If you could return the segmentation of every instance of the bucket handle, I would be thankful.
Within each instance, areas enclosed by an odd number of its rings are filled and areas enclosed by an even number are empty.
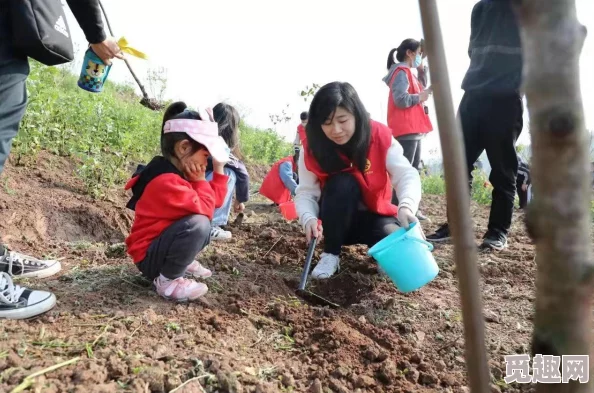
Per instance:
[[[433,244],[422,239],[417,238],[419,237],[409,236],[408,234],[404,236],[409,240],[412,240],[422,244],[428,247],[429,251],[432,252],[434,248]]]

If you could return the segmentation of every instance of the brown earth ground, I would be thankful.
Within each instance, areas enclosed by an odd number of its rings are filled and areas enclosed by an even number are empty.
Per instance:
[[[59,300],[57,306],[45,315],[26,321],[0,321],[0,392],[9,392],[33,372],[79,357],[78,362],[35,378],[30,392],[201,392],[239,392],[466,392],[463,329],[452,245],[437,245],[433,254],[441,270],[436,280],[410,295],[401,293],[379,271],[364,247],[349,247],[343,255],[341,272],[327,282],[310,284],[312,290],[343,306],[338,309],[319,308],[301,301],[295,294],[306,252],[306,242],[297,223],[285,221],[267,201],[256,198],[248,204],[243,225],[229,227],[234,236],[233,242],[210,244],[199,259],[214,272],[205,301],[179,306],[158,297],[125,254],[121,244],[132,222],[132,215],[124,207],[127,197],[123,191],[114,191],[106,201],[95,202],[82,193],[82,183],[74,176],[75,165],[68,160],[42,153],[34,168],[8,166],[0,182],[0,232],[11,247],[33,255],[60,258],[64,268],[58,275],[44,280],[19,281],[24,285],[53,291]],[[521,387],[504,384],[505,354],[528,353],[532,323],[535,267],[534,250],[524,230],[521,213],[515,213],[509,248],[501,253],[480,253],[479,262],[493,392],[518,392]],[[428,234],[444,220],[444,197],[427,195],[422,203],[423,211],[433,222],[423,226]],[[489,210],[473,204],[471,209],[478,243],[485,230]],[[266,170],[258,166],[252,176],[261,179]],[[174,390],[189,379],[193,379],[180,389]]]

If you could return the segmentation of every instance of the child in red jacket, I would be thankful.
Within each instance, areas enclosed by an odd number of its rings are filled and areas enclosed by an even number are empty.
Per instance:
[[[210,240],[211,222],[215,208],[221,207],[227,190],[228,177],[224,175],[224,164],[229,160],[229,150],[223,139],[218,135],[218,126],[212,119],[212,113],[202,114],[188,110],[184,102],[175,102],[168,107],[164,116],[161,137],[162,156],[155,156],[147,166],[140,167],[124,188],[132,189],[133,195],[127,206],[136,212],[131,232],[126,240],[127,250],[136,265],[145,277],[153,280],[157,293],[165,298],[180,301],[194,300],[207,293],[207,286],[192,279],[210,277],[212,273],[195,260],[196,255],[207,246]],[[205,171],[209,155],[214,161],[214,174],[211,182],[205,180]]]

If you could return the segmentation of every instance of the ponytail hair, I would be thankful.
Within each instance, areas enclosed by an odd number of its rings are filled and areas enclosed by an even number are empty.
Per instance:
[[[224,140],[235,156],[241,160],[242,156],[239,145],[239,134],[240,116],[238,111],[234,106],[221,102],[216,105],[213,109],[214,122],[218,122],[219,134]]]
[[[397,50],[397,48],[393,48],[389,53],[387,61],[387,66],[388,72],[395,63],[394,56],[394,54]]]

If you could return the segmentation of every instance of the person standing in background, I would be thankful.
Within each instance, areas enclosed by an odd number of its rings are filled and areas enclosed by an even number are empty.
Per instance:
[[[515,146],[523,128],[523,106],[521,88],[523,63],[521,39],[515,14],[510,0],[480,0],[473,8],[471,18],[471,33],[468,53],[470,58],[470,64],[461,87],[465,92],[459,107],[459,112],[464,140],[466,160],[470,187],[472,183],[472,171],[473,165],[485,149],[491,168],[489,179],[493,187],[491,208],[487,231],[484,236],[481,248],[501,250],[507,247],[507,238],[511,223],[515,199],[518,162]],[[438,242],[450,240],[449,224],[445,223],[433,234],[427,237],[427,241]]]
[[[305,111],[300,114],[300,118],[301,122],[297,129],[297,132],[293,143],[294,147],[295,148],[299,148],[301,147],[306,136],[305,126],[306,127],[308,120],[308,113],[309,112]]]
[[[27,105],[27,96],[26,81],[30,71],[28,58],[15,50],[12,35],[12,27],[9,9],[12,0],[0,0],[0,173],[2,173],[11,149],[13,140],[16,136]],[[32,290],[13,284],[12,276],[34,278],[45,278],[58,273],[61,269],[60,262],[55,260],[41,260],[8,249],[0,240],[0,301],[0,318],[21,319],[30,318],[48,311],[56,304],[55,295],[44,291]],[[66,0],[92,49],[106,64],[111,64],[111,59],[124,57],[114,39],[105,36],[98,0]]]
[[[421,141],[433,128],[428,115],[428,110],[424,103],[428,100],[431,93],[427,88],[427,67],[423,65],[421,42],[413,39],[405,39],[398,48],[392,49],[389,53],[387,63],[388,74],[382,79],[389,88],[387,123],[396,139],[402,146],[405,156],[416,170],[420,170],[421,152]],[[421,220],[428,220],[419,210],[416,216]],[[398,206],[398,201],[394,190],[393,195],[393,203]],[[414,67],[417,71],[418,78],[411,72]]]

